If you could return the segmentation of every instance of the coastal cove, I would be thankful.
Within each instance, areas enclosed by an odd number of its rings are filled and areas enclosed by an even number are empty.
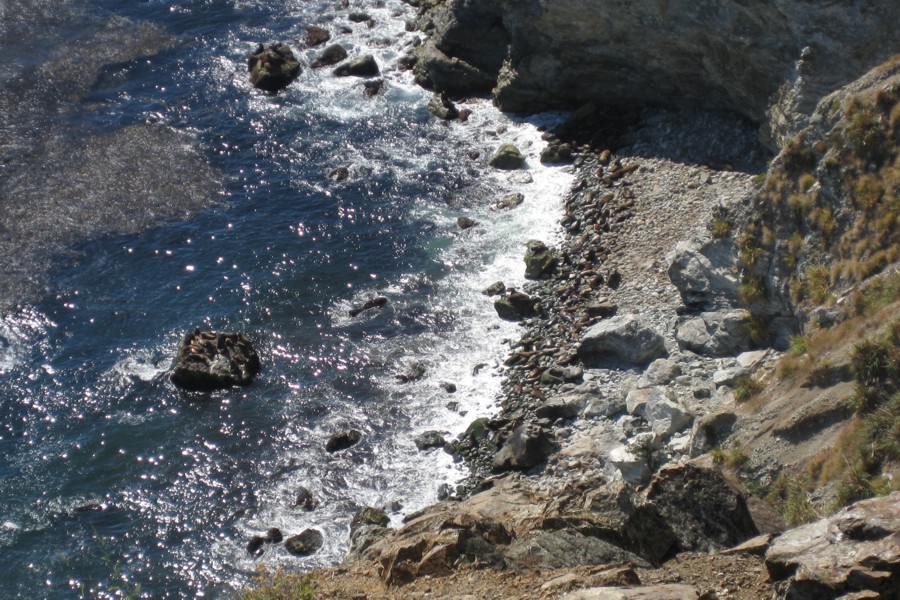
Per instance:
[[[805,1],[672,3],[592,0],[149,0],[24,0],[0,7],[0,42],[8,59],[0,69],[0,550],[0,596],[5,598],[240,597],[483,599],[884,600],[900,596],[900,49],[900,8],[888,0],[815,6]]]
[[[336,564],[347,550],[349,521],[361,505],[385,506],[394,520],[436,501],[439,485],[454,487],[466,471],[443,451],[419,452],[414,436],[435,428],[455,437],[477,416],[490,414],[499,396],[503,340],[517,337],[515,324],[499,320],[483,289],[495,281],[524,282],[519,263],[528,237],[554,240],[555,217],[572,174],[541,165],[538,123],[558,121],[557,114],[522,121],[499,114],[486,99],[471,101],[468,123],[442,123],[426,110],[431,96],[395,65],[420,35],[405,29],[413,10],[399,2],[363,6],[375,24],[350,22],[347,9],[313,2],[229,2],[133,3],[101,1],[88,6],[30,3],[19,14],[5,8],[2,40],[8,49],[2,109],[8,134],[3,149],[3,315],[0,321],[0,508],[0,542],[6,554],[0,586],[3,597],[113,596],[113,587],[154,597],[230,596],[247,585],[259,564],[305,569]],[[168,380],[182,336],[195,328],[239,331],[252,340],[262,359],[262,373],[247,387],[210,393],[180,392]],[[334,79],[330,68],[312,69],[323,47],[305,47],[306,27],[321,24],[353,54],[374,54],[385,84],[377,96],[367,97],[362,79]],[[275,97],[252,90],[245,63],[259,42],[288,41],[304,64],[299,79]],[[272,547],[259,559],[246,551],[250,539],[273,526],[289,534],[313,527],[324,533],[324,548],[304,560]],[[486,159],[504,142],[516,143],[527,154],[527,168],[516,175],[488,168]],[[332,433],[359,428],[364,438],[353,450],[331,455],[324,448]],[[348,312],[375,295],[388,298],[386,305],[351,318]],[[526,200],[513,211],[491,210],[490,205],[515,192]],[[310,489],[319,505],[312,513],[295,506],[300,488]],[[480,225],[462,232],[458,217],[472,216]],[[400,378],[420,366],[427,376],[404,383]],[[346,180],[328,176],[346,168]]]

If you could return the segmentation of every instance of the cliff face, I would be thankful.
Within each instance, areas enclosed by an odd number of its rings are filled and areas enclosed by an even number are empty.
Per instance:
[[[582,103],[692,105],[732,110],[771,127],[774,140],[783,141],[794,134],[824,95],[853,80],[900,49],[900,7],[895,0],[844,1],[774,0],[751,2],[744,0],[450,0],[434,13],[434,35],[421,51],[420,79],[439,89],[462,93],[492,90],[501,109],[524,113],[560,107],[572,108]]]

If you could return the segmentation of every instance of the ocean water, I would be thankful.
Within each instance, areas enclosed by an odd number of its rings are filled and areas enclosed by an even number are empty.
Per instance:
[[[518,338],[517,325],[500,321],[481,290],[497,280],[522,285],[524,243],[533,237],[553,242],[561,201],[572,176],[539,164],[540,126],[560,115],[518,119],[498,114],[487,100],[474,100],[468,124],[438,122],[425,110],[429,95],[393,66],[419,36],[404,29],[413,11],[398,0],[352,2],[351,9],[312,0],[0,0],[0,90],[0,550],[0,598],[115,597],[138,592],[144,597],[236,597],[259,566],[305,569],[339,563],[347,548],[349,520],[361,505],[390,506],[394,525],[406,514],[435,501],[438,485],[456,483],[465,474],[443,451],[418,452],[412,437],[431,428],[458,435],[474,418],[490,414],[498,399],[506,342]],[[325,25],[352,56],[371,52],[382,67],[385,90],[373,99],[363,93],[362,81],[305,68],[299,80],[275,97],[256,92],[247,83],[246,58],[259,42],[287,41],[307,66],[321,49],[305,49],[299,40],[309,24]],[[241,331],[256,342],[264,369],[251,386],[207,394],[181,393],[167,380],[179,339],[194,326]],[[256,560],[246,553],[247,540],[272,526],[289,535],[314,527],[325,535],[322,551],[301,560],[272,545]],[[490,170],[484,160],[500,143],[516,142],[528,156],[527,176]],[[360,445],[332,456],[323,450],[329,435],[350,426],[365,432]],[[346,310],[375,294],[389,297],[386,307],[350,319]],[[512,212],[491,212],[490,203],[516,190],[525,194],[525,204]],[[292,507],[299,485],[311,490],[321,505],[308,514]],[[396,378],[417,362],[426,368],[425,378],[405,385]],[[349,10],[365,10],[376,26],[348,22]],[[336,167],[349,167],[350,179],[334,183],[327,174]],[[474,216],[480,226],[460,232],[456,218]],[[440,383],[454,382],[459,391],[448,394]]]

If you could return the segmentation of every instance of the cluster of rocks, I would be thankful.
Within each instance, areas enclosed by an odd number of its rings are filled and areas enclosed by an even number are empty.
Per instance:
[[[267,47],[262,44],[248,57],[248,67],[250,83],[255,87],[269,93],[274,94],[290,85],[302,72],[301,63],[288,44],[280,42],[271,44]],[[350,59],[346,48],[338,42],[325,47],[309,65],[313,69],[320,69],[337,65],[332,72],[335,77],[356,77],[368,79],[364,84],[364,90],[367,96],[375,96],[384,88],[383,79],[373,79],[380,76],[381,70],[373,55],[365,54]],[[301,41],[306,48],[315,48],[323,45],[332,40],[332,33],[327,29],[317,25],[309,25]],[[351,12],[346,16],[351,23],[364,24],[370,28],[374,26],[374,19],[366,13]],[[398,68],[407,69],[411,68],[415,61],[407,57],[399,62]],[[340,27],[342,33],[351,33],[351,29],[347,27]]]

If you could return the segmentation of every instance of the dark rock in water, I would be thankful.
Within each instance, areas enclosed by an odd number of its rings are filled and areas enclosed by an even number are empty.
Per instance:
[[[474,219],[467,217],[462,216],[457,219],[457,224],[459,228],[465,230],[474,227],[478,223]]]
[[[493,465],[495,471],[504,471],[513,469],[520,470],[527,470],[543,461],[553,450],[554,446],[543,429],[532,424],[524,424],[517,427],[494,456]]]
[[[509,144],[503,144],[489,160],[489,165],[495,168],[505,170],[512,170],[521,168],[525,161],[525,157],[516,146]]]
[[[311,491],[301,485],[297,491],[297,495],[295,505],[305,511],[310,511],[314,509],[318,506],[318,502],[313,495]]]
[[[506,290],[505,284],[501,281],[497,281],[486,288],[482,293],[487,296],[491,296],[502,295]]]
[[[453,491],[450,485],[445,482],[438,487],[437,492],[437,500],[442,502],[450,499],[453,495]]]
[[[363,85],[365,94],[369,97],[373,97],[379,94],[383,90],[385,83],[383,79],[379,79],[377,80],[363,82],[365,83]]]
[[[373,21],[372,17],[368,14],[363,12],[352,12],[348,15],[348,19],[352,22],[357,23],[362,23],[366,22]]]
[[[343,181],[349,178],[350,173],[348,167],[337,167],[328,172],[328,178],[334,181]]]
[[[240,333],[215,333],[211,331],[202,332],[197,328],[192,332],[187,334],[180,345],[177,356],[177,363],[171,377],[172,382],[178,387],[189,390],[213,390],[248,384],[260,369],[259,357],[249,341]]]
[[[265,537],[267,542],[272,543],[280,543],[283,539],[283,535],[280,529],[276,528],[270,528],[267,532]]]
[[[421,451],[444,446],[446,442],[443,436],[439,431],[430,430],[420,434],[414,438],[414,442],[417,448]]]
[[[417,58],[414,53],[410,53],[400,57],[397,61],[396,66],[398,70],[403,71],[407,71],[413,68],[417,62]]]
[[[318,551],[324,543],[324,537],[320,531],[312,529],[307,529],[300,533],[287,539],[284,543],[285,549],[290,553],[297,556],[308,556]]]
[[[352,76],[361,77],[373,77],[380,74],[380,70],[377,63],[372,55],[363,55],[363,56],[353,59],[347,63],[340,66],[333,71],[334,75],[340,77]]]
[[[426,367],[422,364],[417,362],[410,365],[410,366],[406,373],[396,376],[397,380],[402,383],[409,383],[421,379],[426,373]]]
[[[388,302],[388,298],[381,296],[377,296],[366,301],[363,305],[353,308],[348,311],[349,316],[353,317],[357,316],[363,312],[371,309],[383,306]]]
[[[538,314],[535,308],[536,301],[526,294],[518,291],[513,291],[507,295],[503,296],[495,301],[494,305],[499,317],[505,320],[516,321]]]
[[[300,64],[289,47],[283,43],[275,43],[266,48],[261,44],[250,56],[248,60],[248,68],[251,84],[258,88],[267,92],[274,93],[284,88],[292,82],[301,72]]]
[[[557,261],[557,255],[542,242],[538,240],[529,240],[524,258],[526,266],[525,275],[526,279],[538,279],[550,274],[555,268]]]
[[[545,164],[571,163],[573,160],[573,153],[571,145],[567,143],[551,143],[541,153],[540,161]]]
[[[304,44],[308,47],[315,47],[325,43],[331,39],[331,35],[328,30],[319,26],[312,25],[307,27],[307,31],[304,37]]]
[[[334,65],[346,59],[348,55],[346,49],[339,44],[334,44],[327,47],[318,58],[311,63],[311,67],[315,69]]]
[[[389,524],[390,520],[387,514],[381,509],[373,507],[363,507],[356,512],[350,523],[350,532],[351,538],[361,526],[370,526],[385,527]]]
[[[251,538],[246,547],[247,551],[251,556],[256,557],[261,556],[263,552],[263,546],[266,541],[266,537],[256,535]]]
[[[515,208],[522,204],[525,198],[524,194],[520,193],[514,193],[505,196],[500,200],[492,205],[491,209],[498,210],[507,210]]]
[[[352,429],[334,434],[327,442],[325,448],[327,452],[332,453],[350,448],[359,442],[362,437],[362,432]]]
[[[278,543],[282,541],[283,537],[282,532],[277,528],[271,528],[262,536],[256,535],[251,538],[246,547],[248,554],[254,557],[260,557],[263,553],[263,545],[266,543]]]
[[[455,393],[457,390],[457,385],[451,382],[443,382],[439,385],[448,393]]]
[[[452,120],[458,118],[459,112],[457,108],[445,93],[438,93],[433,96],[428,105],[428,109],[431,114],[443,120]]]
[[[457,119],[459,122],[463,123],[467,122],[469,117],[471,116],[472,112],[469,108],[462,108],[464,109],[459,109]]]

